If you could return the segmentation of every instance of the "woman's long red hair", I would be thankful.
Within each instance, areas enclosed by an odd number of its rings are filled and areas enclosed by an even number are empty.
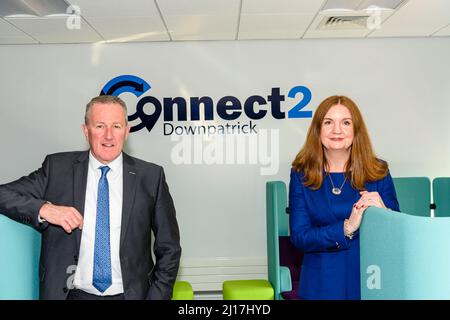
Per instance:
[[[364,120],[359,109],[355,103],[348,97],[335,95],[327,98],[320,104],[315,113],[308,131],[306,141],[302,148],[292,163],[292,167],[298,172],[303,172],[304,185],[310,187],[315,190],[321,187],[323,180],[323,170],[328,167],[320,137],[323,120],[325,116],[331,107],[339,104],[347,107],[351,114],[353,123],[354,133],[354,137],[349,158],[345,170],[350,180],[353,187],[359,190],[364,190],[364,183],[378,180],[384,178],[388,172],[388,167],[387,163],[377,158],[373,150]]]

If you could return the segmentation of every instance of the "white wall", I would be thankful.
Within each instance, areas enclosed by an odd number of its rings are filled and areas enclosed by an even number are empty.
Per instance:
[[[243,100],[253,94],[268,96],[272,87],[280,87],[284,95],[293,86],[304,85],[311,89],[313,97],[306,110],[314,110],[322,99],[336,93],[348,95],[359,104],[369,129],[374,147],[379,156],[389,161],[393,176],[450,176],[450,62],[450,42],[448,38],[412,38],[408,39],[267,41],[149,43],[93,45],[37,45],[0,46],[0,89],[1,94],[0,119],[1,152],[0,183],[8,182],[39,167],[46,154],[62,151],[83,149],[87,147],[80,128],[84,113],[84,106],[110,79],[123,74],[132,74],[144,79],[153,86],[146,94],[161,98],[179,96],[210,96],[216,100],[226,95],[234,95]],[[279,128],[279,171],[273,175],[261,175],[261,164],[208,165],[204,164],[175,165],[170,154],[177,142],[162,134],[162,120],[150,132],[143,130],[133,134],[128,141],[127,151],[133,155],[163,165],[176,206],[181,232],[184,258],[211,257],[265,257],[265,182],[269,180],[288,180],[291,161],[302,145],[310,119],[275,120],[268,116],[258,122],[258,129]],[[123,94],[132,114],[138,99],[130,94]],[[282,105],[286,111],[294,100]],[[225,122],[216,118],[216,125]],[[239,121],[247,122],[244,116]]]

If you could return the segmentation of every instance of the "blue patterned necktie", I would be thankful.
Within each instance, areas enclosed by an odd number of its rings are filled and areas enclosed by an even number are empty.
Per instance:
[[[107,166],[103,166],[99,168],[101,171],[101,176],[98,185],[97,208],[95,235],[94,258],[93,281],[93,286],[102,293],[111,286],[112,282],[111,267],[110,235],[109,206],[109,190],[108,181],[106,176],[110,168]]]

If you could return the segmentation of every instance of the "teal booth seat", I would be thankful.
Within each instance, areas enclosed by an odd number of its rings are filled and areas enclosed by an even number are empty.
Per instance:
[[[366,210],[361,227],[360,237],[361,257],[361,299],[450,299],[450,218],[438,218],[422,217],[371,207]]]
[[[274,288],[275,300],[281,300],[281,292],[288,290],[292,290],[289,270],[285,267],[280,266],[279,247],[279,236],[289,236],[289,229],[288,216],[285,211],[287,206],[287,201],[286,186],[284,182],[280,181],[270,181],[266,183],[266,220],[267,229],[268,279]],[[283,279],[283,286],[282,283],[282,277]]]
[[[0,300],[34,300],[39,299],[39,259],[41,243],[41,235],[35,229],[12,220],[3,215],[0,215]],[[191,284],[186,281],[177,281],[174,286],[173,300],[192,300],[194,296]]]
[[[434,202],[436,206],[434,213],[435,217],[450,217],[450,177],[438,177],[433,179],[433,196]]]
[[[16,222],[0,214],[0,300],[10,299],[17,300],[39,299],[39,285],[38,272],[40,248],[41,237],[39,232],[28,226]]]
[[[430,217],[431,192],[431,185],[429,177],[395,177],[393,180],[401,211],[413,215]]]
[[[283,181],[270,181],[266,183],[266,214],[267,236],[268,279],[274,290],[274,296],[275,300],[280,300],[284,299],[289,300],[294,299],[298,299],[297,294],[303,253],[297,250],[290,241],[289,230],[289,216],[287,212],[287,197],[286,186]]]

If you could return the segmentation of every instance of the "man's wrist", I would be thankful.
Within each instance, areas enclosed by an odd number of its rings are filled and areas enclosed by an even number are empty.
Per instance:
[[[42,217],[41,216],[40,211],[38,214],[38,222],[41,224],[47,221],[47,220]],[[45,206],[47,204],[51,205],[52,203],[48,201],[47,200],[41,208]]]

